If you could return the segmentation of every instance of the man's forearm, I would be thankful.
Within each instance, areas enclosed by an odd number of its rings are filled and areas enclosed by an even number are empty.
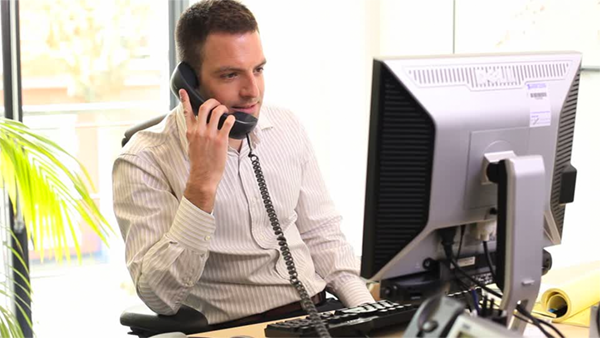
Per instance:
[[[146,254],[142,263],[142,268],[136,281],[136,289],[139,296],[150,309],[159,314],[170,315],[176,314],[183,302],[202,274],[206,261],[206,255],[189,250],[185,250],[180,244],[169,240],[160,243]]]
[[[212,187],[208,187],[201,184],[192,182],[188,182],[188,183],[184,192],[184,197],[197,207],[207,213],[212,213],[214,206],[216,192],[216,188]]]
[[[348,276],[343,276],[336,280],[330,283],[331,289],[345,306],[350,307],[354,307],[361,304],[374,302],[374,299],[366,286],[366,283],[359,277],[355,275],[346,275]]]

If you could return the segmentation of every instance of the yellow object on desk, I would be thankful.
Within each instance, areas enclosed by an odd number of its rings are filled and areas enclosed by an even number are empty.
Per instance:
[[[542,282],[541,295],[533,310],[545,313],[551,312],[557,316],[552,322],[588,327],[590,322],[590,307],[600,302],[600,261],[562,269],[552,270],[542,278]]]

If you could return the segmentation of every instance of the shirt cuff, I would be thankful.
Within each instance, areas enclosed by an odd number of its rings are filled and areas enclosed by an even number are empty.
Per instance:
[[[332,290],[340,300],[347,307],[353,307],[358,306],[365,303],[371,303],[376,302],[367,288],[366,283],[361,280],[357,275],[352,278],[347,279],[340,282],[338,287]]]
[[[210,241],[215,230],[215,219],[213,215],[209,214],[197,207],[184,197],[183,197],[170,230],[166,235],[168,238],[182,244],[187,248],[191,250],[203,253],[207,251]]]

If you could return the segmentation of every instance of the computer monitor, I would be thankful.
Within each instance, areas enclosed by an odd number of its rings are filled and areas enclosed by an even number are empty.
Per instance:
[[[538,265],[541,277],[543,247],[561,243],[566,203],[573,201],[576,171],[570,164],[577,101],[581,56],[578,52],[554,52],[548,53],[382,58],[374,60],[371,104],[361,274],[365,278],[378,281],[399,280],[401,286],[382,283],[382,297],[399,301],[421,300],[441,276],[433,266],[447,258],[440,242],[439,229],[458,227],[453,253],[458,253],[461,233],[463,238],[458,259],[465,269],[485,280],[489,270],[484,258],[481,238],[488,239],[503,284],[505,277],[527,284],[529,280],[539,288],[539,278],[524,271]],[[501,185],[489,182],[488,165],[503,160],[513,178]],[[503,223],[496,233],[496,212]],[[513,159],[521,159],[521,163],[507,163]],[[512,285],[503,285],[505,293]],[[520,264],[519,271],[509,270]]]

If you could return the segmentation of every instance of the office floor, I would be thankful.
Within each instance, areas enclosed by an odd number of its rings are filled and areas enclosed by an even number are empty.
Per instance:
[[[131,285],[129,275],[121,263],[109,263],[85,262],[81,265],[73,264],[53,267],[48,264],[38,267],[33,267],[32,272],[33,304],[32,309],[33,313],[34,331],[37,337],[127,337],[127,328],[120,325],[119,317],[123,309],[139,302],[134,290]]]

